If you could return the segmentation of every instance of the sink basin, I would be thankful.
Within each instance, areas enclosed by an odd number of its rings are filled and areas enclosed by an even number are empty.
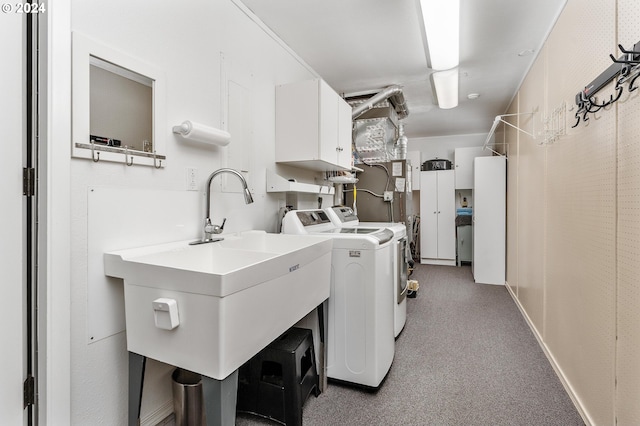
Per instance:
[[[128,351],[197,372],[218,380],[222,380],[329,297],[332,240],[317,236],[272,234],[261,231],[249,231],[225,236],[223,241],[192,246],[186,241],[104,253],[104,267],[106,275],[123,279],[125,287],[125,308]],[[176,300],[179,325],[171,330],[156,327],[153,301],[160,299]]]

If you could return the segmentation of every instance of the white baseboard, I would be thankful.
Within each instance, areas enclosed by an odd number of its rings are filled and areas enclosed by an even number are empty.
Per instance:
[[[140,426],[155,426],[159,424],[169,416],[173,413],[173,400],[169,400],[160,406],[155,410],[140,418]]]
[[[519,300],[515,295],[510,285],[509,286],[507,281],[505,286],[526,321],[555,372],[584,422],[586,426],[594,426],[595,424],[588,415],[581,401],[576,394],[573,388],[568,381],[562,369],[558,364],[541,336],[522,305]]]

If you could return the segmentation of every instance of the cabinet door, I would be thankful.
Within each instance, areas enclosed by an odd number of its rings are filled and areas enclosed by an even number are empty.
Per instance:
[[[486,156],[492,153],[488,150],[484,151],[482,147],[469,147],[465,148],[459,148],[455,149],[454,159],[455,181],[455,189],[473,189],[473,170],[474,158],[480,156]]]
[[[319,147],[321,160],[331,163],[336,164],[338,157],[338,143],[339,127],[338,123],[339,111],[338,100],[342,100],[325,82],[321,80],[319,85],[320,101],[320,138]]]
[[[422,258],[438,258],[438,203],[437,172],[429,171],[424,171],[420,173],[420,214],[421,218],[420,233],[420,249]]]
[[[438,196],[437,195],[438,203],[438,258],[443,259],[455,259],[456,255],[455,238],[455,193],[454,186],[455,174],[453,170],[436,171],[437,178]]]
[[[505,280],[506,232],[505,226],[506,220],[506,157],[480,157],[475,159],[474,174],[474,213],[473,271],[475,282],[489,284],[504,284]]]
[[[351,168],[352,162],[352,108],[348,103],[338,96],[337,103],[338,101],[338,149],[337,164],[342,167]]]
[[[276,162],[283,162],[313,160],[318,159],[319,135],[319,92],[317,79],[302,82],[276,86],[276,131],[275,158]]]
[[[420,155],[420,151],[408,151],[407,154],[407,160],[409,160],[411,164],[412,174],[412,190],[420,190],[420,176],[421,170]]]

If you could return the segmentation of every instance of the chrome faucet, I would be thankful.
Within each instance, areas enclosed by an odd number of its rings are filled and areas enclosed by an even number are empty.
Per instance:
[[[212,234],[220,234],[223,230],[226,219],[225,217],[221,225],[212,225],[210,214],[211,208],[211,184],[214,177],[223,173],[229,173],[235,175],[240,179],[243,186],[243,192],[246,204],[253,203],[253,199],[249,190],[244,176],[239,172],[230,168],[222,168],[215,171],[208,177],[206,187],[206,211],[204,225],[204,234],[202,240],[194,242],[190,244],[198,244],[217,241],[221,240],[223,238],[213,238]]]

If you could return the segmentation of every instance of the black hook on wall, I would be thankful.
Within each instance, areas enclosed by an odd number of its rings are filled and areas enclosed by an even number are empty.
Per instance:
[[[621,59],[616,59],[612,54],[608,54],[614,63],[624,64],[631,65],[635,65],[640,64],[640,51],[630,50],[625,49],[621,44],[618,44],[618,47],[622,53],[628,56],[626,58],[621,56]],[[634,45],[634,49],[635,47],[637,45]]]
[[[640,72],[637,72],[635,76],[630,80],[628,88],[629,92],[632,92],[638,89],[638,88],[639,87],[635,86],[635,82],[640,76]]]
[[[611,54],[609,55],[613,63],[602,73],[581,91],[576,96],[575,102],[578,108],[575,114],[576,122],[571,128],[577,127],[581,121],[588,121],[588,114],[597,112],[603,108],[607,107],[618,101],[624,91],[623,84],[629,80],[628,91],[633,93],[638,87],[634,85],[640,74],[640,41],[634,45],[633,50],[627,50],[620,43],[618,46],[623,55],[617,59]],[[602,103],[598,103],[594,95],[616,78],[615,94],[610,95],[609,100]]]

